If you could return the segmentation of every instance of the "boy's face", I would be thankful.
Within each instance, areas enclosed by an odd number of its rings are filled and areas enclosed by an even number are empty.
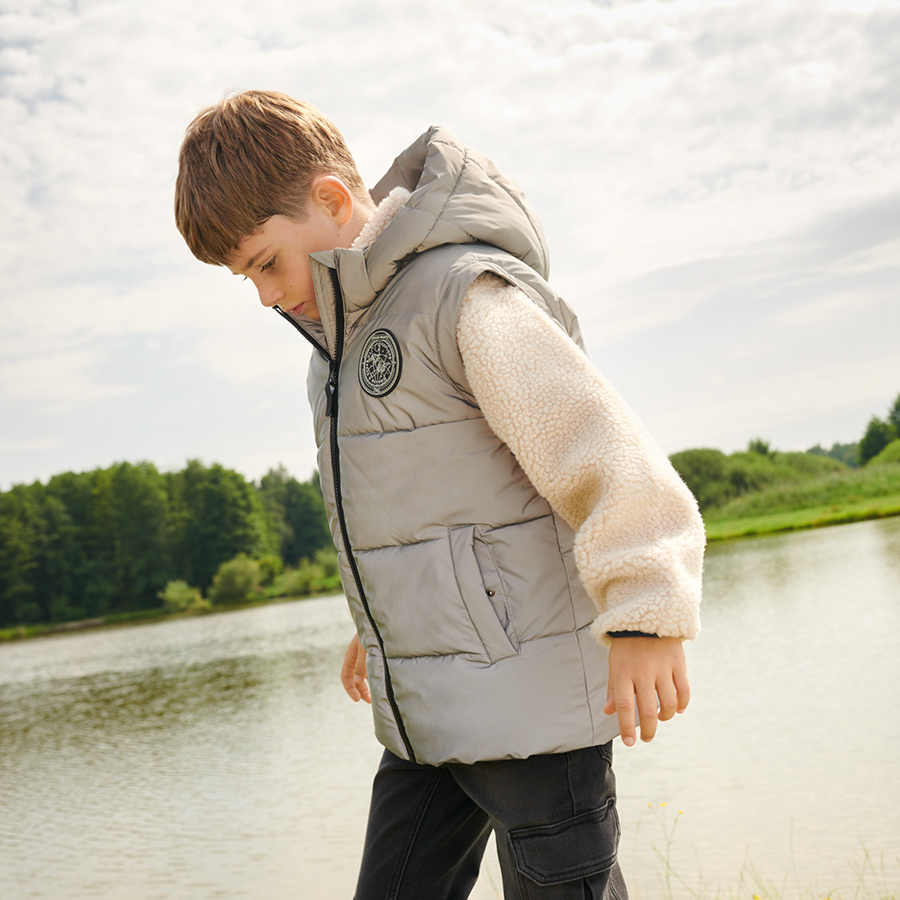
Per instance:
[[[280,215],[270,217],[258,231],[242,239],[228,267],[235,274],[240,274],[251,280],[257,289],[261,303],[267,307],[278,306],[285,311],[294,311],[317,321],[321,318],[317,305],[309,259],[310,254],[318,251],[336,249],[344,236],[334,220],[316,204],[310,204],[308,218],[303,223]]]

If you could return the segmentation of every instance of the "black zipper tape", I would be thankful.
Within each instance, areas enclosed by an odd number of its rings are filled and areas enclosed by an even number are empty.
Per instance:
[[[415,754],[394,695],[390,671],[382,637],[371,612],[354,555],[351,549],[343,506],[341,489],[340,458],[338,443],[338,377],[343,354],[344,336],[344,313],[341,288],[335,270],[329,269],[335,298],[336,331],[335,354],[333,358],[292,317],[276,306],[275,309],[299,331],[329,363],[329,373],[325,388],[326,396],[326,414],[330,419],[330,447],[334,493],[340,531],[345,553],[363,609],[378,643],[384,667],[385,691],[401,737],[411,762],[417,762]]]

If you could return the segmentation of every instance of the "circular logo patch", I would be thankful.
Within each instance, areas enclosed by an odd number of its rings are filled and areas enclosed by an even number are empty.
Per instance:
[[[363,347],[359,364],[359,381],[365,392],[374,397],[383,397],[395,388],[401,374],[401,355],[397,340],[389,331],[382,329],[374,332],[368,337]]]

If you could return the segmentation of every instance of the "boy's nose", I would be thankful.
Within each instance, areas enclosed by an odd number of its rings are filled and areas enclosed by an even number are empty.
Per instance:
[[[269,308],[273,307],[285,298],[283,292],[279,290],[258,288],[259,298],[262,305]]]

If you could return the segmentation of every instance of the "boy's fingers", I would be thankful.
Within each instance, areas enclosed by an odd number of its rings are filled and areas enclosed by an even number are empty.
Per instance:
[[[367,703],[371,703],[371,697],[367,682],[365,675],[361,676],[357,675],[356,678],[356,686],[359,697]]]
[[[646,742],[652,741],[656,733],[658,718],[658,703],[655,689],[639,691],[637,701],[641,741]]]
[[[685,710],[691,697],[681,640],[677,638],[653,638],[640,636],[615,638],[610,654],[610,686],[604,711],[608,714],[617,713],[623,742],[628,746],[633,745],[635,736],[635,706],[639,720],[641,741],[649,742],[655,737],[659,721],[667,721],[677,713]]]
[[[351,699],[355,702],[359,701],[361,698],[361,694],[358,686],[352,677],[348,678],[344,677],[342,672],[342,683],[345,691]]]
[[[673,682],[660,685],[657,692],[659,701],[659,706],[657,714],[657,718],[661,721],[667,721],[675,716],[678,709],[678,694],[674,682]]]
[[[611,715],[615,711],[614,692],[611,680],[607,687],[607,697],[603,712],[607,715]]]
[[[367,703],[371,703],[371,697],[368,685],[366,665],[366,655],[361,645],[357,643],[358,649],[356,663],[356,668],[354,681],[359,693],[361,699]]]
[[[603,710],[608,716],[616,712],[621,737],[623,742],[626,746],[634,746],[636,733],[635,722],[635,692],[633,683],[628,679],[623,679],[618,684],[609,688],[607,701]]]
[[[690,701],[691,691],[686,669],[676,670],[674,677],[676,692],[677,690],[677,713],[684,713]]]
[[[347,648],[341,669],[340,678],[345,691],[355,703],[361,699],[371,704],[371,699],[367,683],[365,665],[365,654],[357,637],[354,636]]]

